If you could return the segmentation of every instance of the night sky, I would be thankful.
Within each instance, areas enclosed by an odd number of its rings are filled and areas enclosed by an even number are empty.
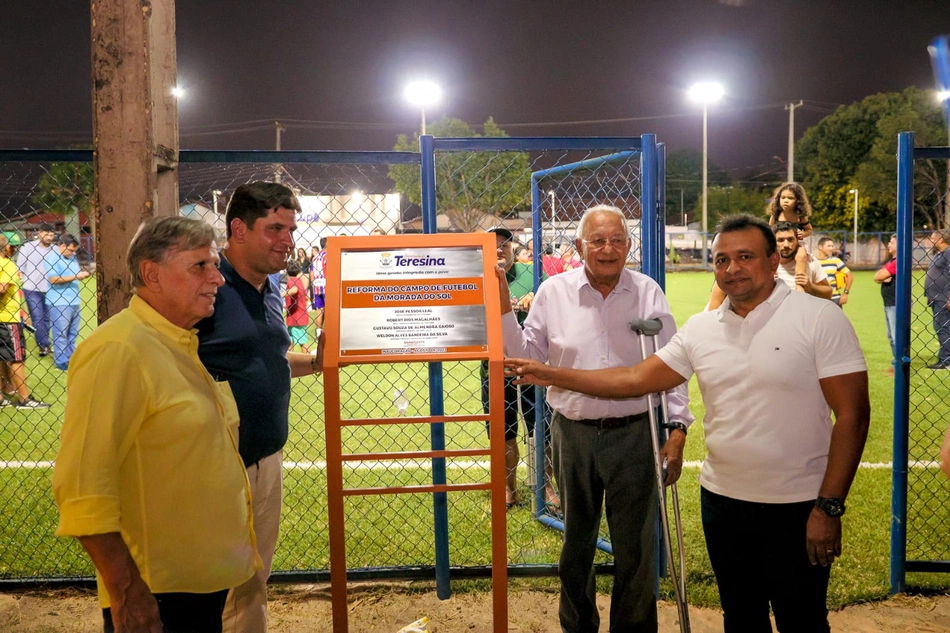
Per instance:
[[[686,89],[695,81],[712,78],[726,85],[727,98],[709,110],[710,159],[741,177],[779,168],[786,155],[788,115],[781,104],[803,99],[806,107],[796,110],[796,136],[837,107],[875,93],[934,86],[927,46],[935,35],[950,32],[949,0],[692,0],[551,2],[442,0],[437,2],[281,0],[277,2],[226,0],[177,0],[179,84],[188,92],[180,107],[182,149],[274,149],[273,119],[309,121],[305,123],[284,122],[283,149],[389,150],[398,134],[418,130],[419,111],[404,101],[401,90],[410,78],[429,77],[442,85],[445,99],[428,114],[429,122],[447,114],[477,124],[491,116],[511,135],[636,135],[653,132],[671,148],[701,149],[701,108],[687,100]],[[81,0],[6,1],[0,10],[0,148],[45,148],[91,141],[89,5]]]

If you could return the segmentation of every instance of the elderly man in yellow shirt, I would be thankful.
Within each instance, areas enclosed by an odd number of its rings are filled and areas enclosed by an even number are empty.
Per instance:
[[[210,225],[183,217],[149,219],[140,227],[129,248],[127,260],[135,293],[128,308],[106,321],[78,347],[70,363],[65,417],[53,477],[53,489],[61,517],[56,535],[78,538],[95,566],[105,631],[221,631],[221,616],[228,590],[248,580],[261,565],[251,521],[249,485],[238,449],[238,413],[228,383],[216,383],[198,358],[194,324],[213,313],[217,289],[224,283]]]

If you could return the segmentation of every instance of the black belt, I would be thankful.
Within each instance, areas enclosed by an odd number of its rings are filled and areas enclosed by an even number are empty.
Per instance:
[[[634,423],[647,421],[649,417],[647,412],[627,416],[595,419],[587,419],[571,420],[574,422],[587,426],[595,427],[599,429],[613,429],[622,428]]]

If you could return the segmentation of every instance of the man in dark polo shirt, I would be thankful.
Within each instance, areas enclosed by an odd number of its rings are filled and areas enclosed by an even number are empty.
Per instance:
[[[226,284],[218,289],[213,316],[199,322],[199,357],[215,380],[229,382],[240,414],[239,450],[245,465],[252,493],[254,530],[264,567],[246,583],[230,591],[224,613],[224,632],[261,632],[267,631],[266,604],[266,587],[277,542],[282,493],[282,449],[288,437],[288,414],[292,377],[315,374],[322,370],[323,339],[321,334],[315,353],[307,354],[289,352],[290,342],[282,311],[283,301],[267,275],[283,270],[294,249],[295,214],[301,207],[292,191],[279,183],[253,182],[237,188],[230,199],[226,215],[228,245],[221,253],[220,269]]]

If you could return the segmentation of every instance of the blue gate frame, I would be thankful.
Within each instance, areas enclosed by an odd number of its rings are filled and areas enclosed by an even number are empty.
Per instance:
[[[897,207],[897,237],[896,322],[895,345],[898,353],[894,363],[895,368],[891,524],[890,575],[890,594],[900,593],[906,591],[906,572],[950,572],[950,560],[907,560],[907,545],[910,388],[910,342],[912,294],[914,190],[915,161],[919,159],[950,160],[950,147],[914,148],[914,132],[904,132],[898,136]]]

